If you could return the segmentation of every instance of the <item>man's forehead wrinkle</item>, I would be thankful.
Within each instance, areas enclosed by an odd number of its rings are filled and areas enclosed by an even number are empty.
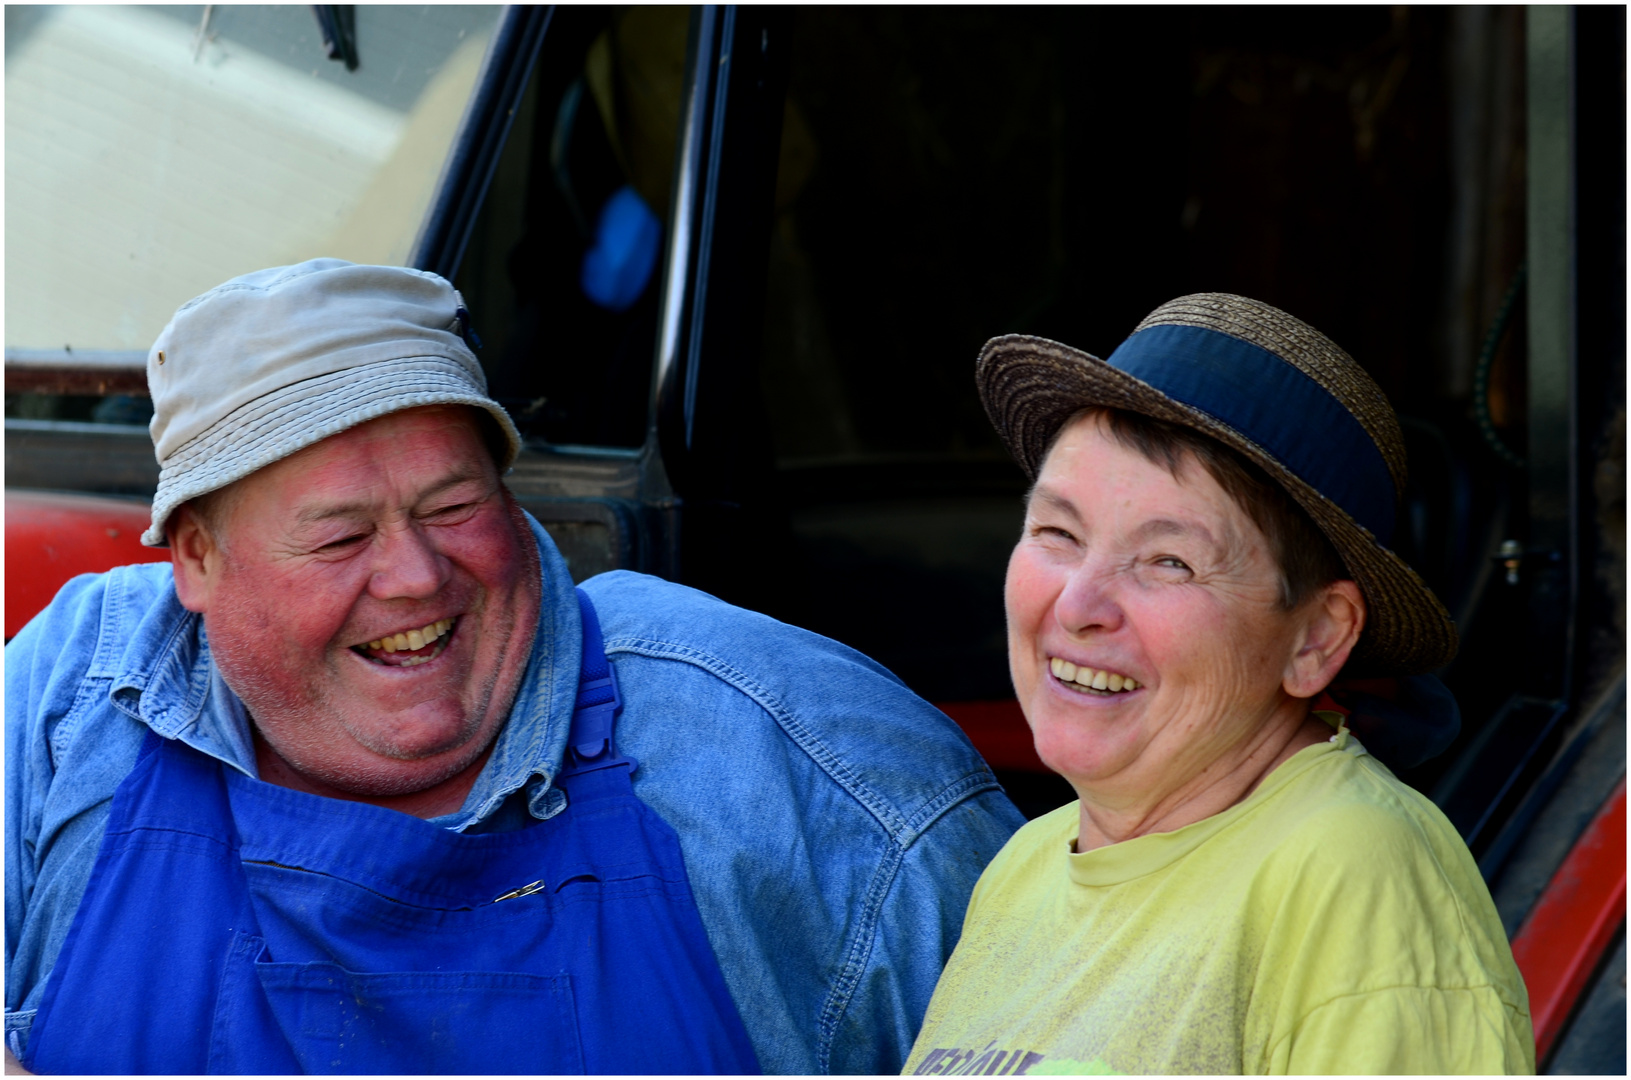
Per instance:
[[[299,511],[294,518],[297,524],[315,523],[340,518],[369,516],[373,509],[373,504],[360,502],[321,506],[309,506]]]

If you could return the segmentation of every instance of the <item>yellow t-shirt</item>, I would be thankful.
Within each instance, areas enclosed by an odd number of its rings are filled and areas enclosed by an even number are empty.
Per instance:
[[[1078,804],[1071,804],[1024,826],[989,865],[974,891],[958,947],[941,977],[905,1074],[1017,1075],[1141,1073],[1533,1073],[1534,1047],[1527,995],[1491,899],[1466,846],[1440,812],[1345,735],[1300,751],[1270,774],[1245,801],[1203,822],[1077,854]]]

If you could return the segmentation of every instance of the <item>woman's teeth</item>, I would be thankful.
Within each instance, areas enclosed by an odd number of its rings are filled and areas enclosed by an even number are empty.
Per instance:
[[[1050,666],[1053,676],[1065,682],[1101,691],[1118,692],[1137,690],[1140,684],[1132,678],[1111,672],[1078,665],[1058,657],[1051,657]]]

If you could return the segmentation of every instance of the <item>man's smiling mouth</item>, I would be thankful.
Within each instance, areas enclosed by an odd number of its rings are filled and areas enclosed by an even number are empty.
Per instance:
[[[439,620],[426,626],[401,632],[351,647],[354,652],[382,666],[407,667],[426,663],[440,655],[445,649],[458,620],[454,617]]]
[[[1106,695],[1128,692],[1138,689],[1140,685],[1134,678],[1105,670],[1078,665],[1058,657],[1049,657],[1051,674],[1057,679],[1077,691],[1096,691]]]

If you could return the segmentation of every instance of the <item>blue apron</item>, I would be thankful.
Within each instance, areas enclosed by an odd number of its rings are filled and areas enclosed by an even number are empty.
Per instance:
[[[582,591],[584,664],[564,768],[556,781],[568,799],[564,812],[518,831],[469,835],[372,805],[324,798],[252,780],[182,743],[149,734],[136,765],[118,789],[91,880],[48,983],[28,1042],[26,1067],[47,1073],[757,1073],[758,1064],[702,926],[674,831],[632,793],[629,760],[612,745],[612,720],[621,704],[592,607]]]

